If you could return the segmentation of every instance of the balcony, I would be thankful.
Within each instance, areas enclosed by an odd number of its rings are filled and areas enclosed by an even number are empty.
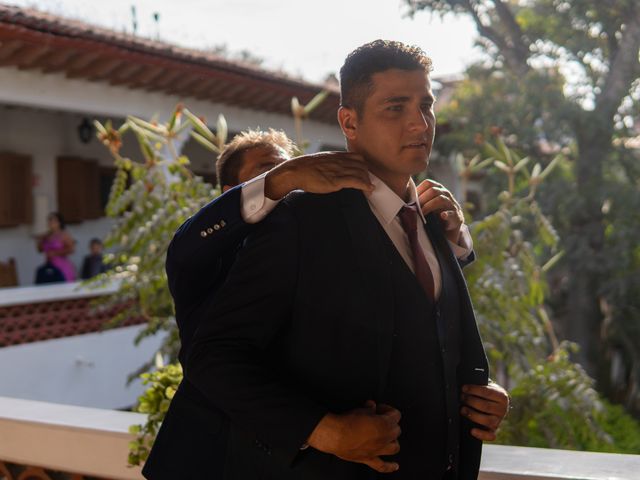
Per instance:
[[[137,347],[133,340],[144,326],[142,319],[132,319],[117,328],[105,329],[105,325],[117,309],[93,311],[91,304],[94,299],[115,292],[115,286],[92,291],[76,283],[67,283],[30,287],[5,288],[0,290],[0,388],[0,396],[19,398],[90,407],[121,409],[132,407],[143,390],[139,381],[127,383],[127,377],[153,358],[162,340],[160,335],[144,339]]]
[[[127,467],[128,443],[132,438],[128,431],[129,425],[142,423],[145,417],[141,414],[0,397],[0,477],[9,480],[49,480],[53,478],[63,478],[71,480],[107,479],[114,480],[134,480],[142,478],[139,468]],[[591,480],[638,480],[640,476],[640,455],[622,455],[490,445],[485,445],[480,480],[564,480],[568,479]]]

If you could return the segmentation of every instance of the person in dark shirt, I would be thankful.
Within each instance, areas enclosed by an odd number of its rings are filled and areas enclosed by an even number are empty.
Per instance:
[[[90,254],[85,256],[83,262],[81,273],[81,278],[86,280],[105,272],[107,268],[103,261],[103,244],[101,240],[97,238],[92,238],[89,244],[89,248]]]

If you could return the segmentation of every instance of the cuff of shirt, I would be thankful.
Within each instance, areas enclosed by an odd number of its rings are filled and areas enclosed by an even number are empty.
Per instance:
[[[473,249],[473,243],[471,235],[468,228],[466,224],[463,224],[461,227],[459,239],[457,244],[449,241],[449,245],[450,245],[455,256],[460,260],[464,261],[472,253]]]
[[[241,214],[244,221],[251,224],[261,222],[277,205],[280,200],[273,200],[266,197],[264,193],[266,172],[242,185],[241,192]]]

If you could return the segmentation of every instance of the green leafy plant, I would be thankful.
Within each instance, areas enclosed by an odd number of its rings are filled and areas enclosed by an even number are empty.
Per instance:
[[[614,410],[608,409],[594,388],[594,382],[579,364],[572,361],[570,356],[578,350],[575,344],[558,341],[545,299],[550,289],[545,276],[562,258],[563,253],[559,248],[559,236],[550,221],[542,212],[536,200],[537,189],[554,168],[564,161],[559,155],[544,169],[537,162],[530,171],[526,167],[530,162],[528,158],[521,158],[498,137],[496,145],[486,145],[493,156],[481,162],[477,156],[469,162],[460,161],[463,177],[473,171],[491,166],[506,178],[507,189],[498,196],[500,205],[497,211],[472,224],[471,228],[478,259],[466,272],[480,327],[494,375],[511,392],[513,409],[502,424],[498,437],[499,443],[528,446],[608,451],[624,451],[626,447],[616,445],[617,438],[611,415]],[[640,433],[637,423],[627,416],[629,430]]]
[[[139,399],[136,411],[148,415],[146,423],[139,425],[132,425],[128,431],[136,437],[129,445],[130,449],[128,461],[130,465],[138,465],[146,460],[160,425],[169,407],[170,403],[183,376],[182,367],[178,364],[170,364],[166,366],[161,366],[155,371],[141,374],[143,385],[148,386],[144,393]]]
[[[136,342],[162,331],[167,331],[160,352],[171,361],[176,361],[179,344],[173,301],[168,289],[165,268],[166,250],[173,235],[180,225],[206,203],[220,193],[190,171],[188,158],[178,153],[177,145],[190,136],[211,153],[213,161],[226,139],[227,130],[225,118],[220,116],[217,123],[217,134],[213,133],[201,119],[179,104],[165,124],[130,117],[116,130],[110,121],[103,124],[95,122],[98,138],[111,152],[117,169],[106,209],[107,216],[115,220],[104,245],[113,252],[107,256],[106,261],[117,266],[93,280],[94,286],[116,281],[119,285],[117,293],[102,301],[101,308],[117,305],[127,305],[111,322],[111,326],[118,325],[127,318],[144,318],[147,324],[136,338]],[[142,157],[138,161],[121,155],[123,134],[134,134]],[[140,368],[142,372],[152,367],[150,362]]]

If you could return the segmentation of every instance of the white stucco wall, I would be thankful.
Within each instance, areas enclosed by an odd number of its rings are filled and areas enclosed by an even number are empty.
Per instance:
[[[178,102],[182,102],[192,111],[207,118],[214,124],[220,112],[225,115],[230,132],[239,131],[249,128],[283,128],[293,139],[294,133],[293,119],[289,116],[248,110],[188,98],[184,98],[67,78],[62,74],[46,74],[30,71],[21,71],[12,67],[0,67],[0,152],[7,151],[31,156],[34,178],[34,225],[0,229],[0,262],[12,256],[16,259],[20,286],[33,284],[36,267],[43,263],[43,256],[36,251],[33,235],[39,233],[46,212],[57,210],[56,173],[56,156],[65,155],[98,160],[101,165],[112,165],[112,160],[106,149],[94,138],[87,144],[80,142],[76,129],[84,117],[104,119],[111,118],[117,126],[127,114],[149,119],[155,115],[165,119]],[[76,253],[70,257],[79,270],[84,255],[88,253],[88,242],[93,237],[104,238],[111,225],[107,218],[68,226],[69,231],[77,242]],[[339,127],[308,120],[304,125],[304,137],[310,141],[310,151],[315,151],[322,145],[343,145],[343,139]],[[200,153],[191,157],[193,169],[197,171],[214,171],[214,157],[200,148]],[[124,153],[134,158],[139,157],[135,140],[130,136]]]
[[[133,406],[144,389],[139,379],[127,385],[127,377],[152,358],[161,344],[161,334],[145,339],[136,347],[132,341],[143,326],[130,326],[106,331],[1,348],[0,355],[0,396],[44,401],[72,405],[112,409],[120,409]]]

